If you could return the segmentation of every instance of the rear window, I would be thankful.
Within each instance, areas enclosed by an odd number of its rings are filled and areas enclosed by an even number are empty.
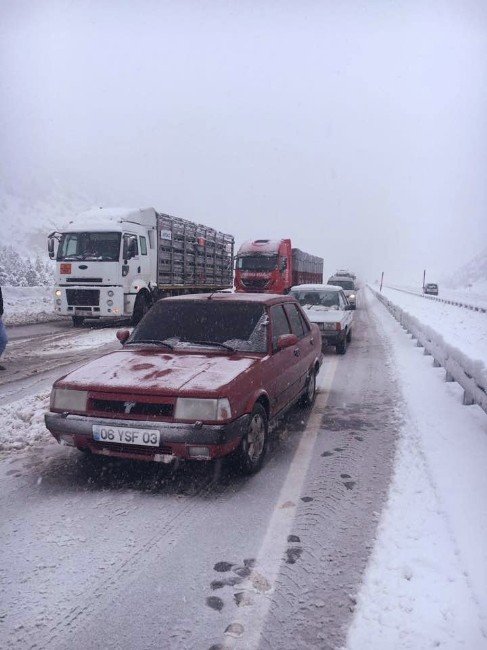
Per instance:
[[[263,306],[255,303],[213,301],[169,300],[158,301],[136,328],[129,339],[130,343],[146,341],[167,342],[176,347],[193,347],[197,342],[222,343],[240,351],[267,352],[267,317]]]
[[[340,286],[342,289],[347,290],[354,290],[355,288],[354,282],[351,280],[346,280],[339,278],[330,278],[327,284],[331,285]]]

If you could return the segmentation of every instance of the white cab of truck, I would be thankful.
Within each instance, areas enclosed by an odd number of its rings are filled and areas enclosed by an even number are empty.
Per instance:
[[[151,291],[157,287],[157,215],[154,208],[138,209],[110,208],[100,208],[86,211],[71,221],[59,232],[50,233],[48,241],[49,256],[56,261],[54,309],[57,314],[72,317],[74,326],[80,326],[86,318],[113,318],[130,317],[135,324],[151,306]]]

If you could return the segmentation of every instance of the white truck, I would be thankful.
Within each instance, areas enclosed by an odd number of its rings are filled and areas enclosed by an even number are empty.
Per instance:
[[[75,327],[81,326],[86,318],[130,318],[133,324],[137,323],[159,297],[191,293],[210,292],[233,287],[233,269],[234,237],[206,226],[158,212],[154,209],[99,208],[83,212],[59,232],[52,232],[48,238],[49,257],[56,260],[55,312],[60,315],[71,316]]]

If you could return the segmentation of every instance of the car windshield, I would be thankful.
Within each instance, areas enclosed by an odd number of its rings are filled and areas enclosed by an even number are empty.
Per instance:
[[[278,255],[266,255],[260,254],[258,255],[241,256],[237,258],[236,267],[238,270],[251,271],[267,271],[277,269]]]
[[[81,260],[92,261],[118,261],[119,259],[121,234],[116,232],[74,232],[63,234],[59,245],[57,259],[59,261],[77,261]]]
[[[209,346],[224,351],[245,351],[263,353],[267,351],[267,317],[263,306],[259,304],[216,300],[175,300],[163,299],[155,305],[135,329],[128,343],[133,344],[145,342],[165,342],[176,348]]]
[[[302,307],[310,307],[317,306],[328,307],[330,308],[339,306],[338,291],[317,290],[313,291],[300,290],[298,291],[292,291],[290,295],[296,298]]]
[[[354,290],[355,286],[354,287],[354,283],[352,280],[348,280],[332,278],[328,281],[328,284],[332,285],[339,286],[346,290]]]

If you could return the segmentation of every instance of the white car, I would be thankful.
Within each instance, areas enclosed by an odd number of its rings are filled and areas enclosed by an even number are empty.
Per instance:
[[[320,328],[323,344],[323,349],[328,345],[335,346],[338,354],[346,354],[347,345],[352,339],[352,326],[353,320],[352,307],[348,301],[341,287],[324,284],[307,284],[291,287],[290,295],[296,298],[312,323],[316,323]]]

